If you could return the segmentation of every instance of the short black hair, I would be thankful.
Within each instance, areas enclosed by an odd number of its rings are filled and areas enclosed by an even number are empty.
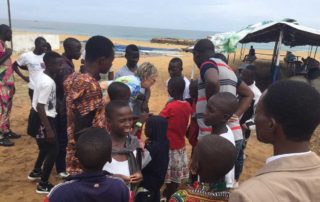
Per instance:
[[[10,27],[9,26],[5,24],[1,24],[0,27],[0,35],[1,35],[5,34],[9,29],[10,31]]]
[[[168,91],[170,96],[174,98],[176,97],[183,96],[184,91],[185,87],[185,82],[183,77],[175,77],[171,78],[168,82]]]
[[[138,52],[139,50],[139,49],[135,44],[131,44],[127,46],[125,52],[125,53],[134,52]]]
[[[71,47],[75,44],[81,44],[79,40],[75,38],[69,37],[70,38],[66,38],[63,42],[63,46],[65,50]]]
[[[56,63],[57,59],[62,58],[62,57],[59,53],[52,51],[48,51],[50,52],[46,52],[43,58],[43,60],[46,66],[51,65]]]
[[[45,38],[40,36],[41,37],[37,37],[35,40],[35,46],[38,46],[41,42],[45,42],[46,43],[47,42]]]
[[[76,144],[76,156],[79,160],[82,165],[85,169],[97,170],[101,170],[107,161],[111,159],[112,144],[110,136],[104,128],[89,128],[82,131],[80,136]]]
[[[171,59],[169,63],[169,66],[170,68],[170,64],[178,64],[182,69],[183,65],[183,60],[182,62],[181,58],[175,57]]]
[[[106,57],[108,58],[114,55],[114,45],[111,40],[103,36],[92,36],[87,42],[85,48],[86,53],[85,58],[86,61],[93,62],[100,58],[101,57]]]
[[[211,40],[207,39],[201,39],[197,41],[194,47],[193,51],[196,52],[209,52],[207,51],[214,53],[215,49],[214,45]]]
[[[286,136],[288,140],[300,142],[301,141],[309,141],[314,131],[320,122],[320,94],[313,88],[307,84],[302,82],[294,81],[280,81],[270,86],[262,100],[263,100],[263,105],[265,109],[266,114],[275,119],[277,123],[281,125]]]
[[[233,94],[229,92],[220,92],[216,94],[215,94],[209,98],[208,105],[212,103],[211,101],[213,101],[215,103],[216,107],[224,113],[229,114],[230,116],[230,117],[235,113],[238,108],[238,102],[237,97]]]
[[[105,110],[105,114],[107,118],[112,119],[113,117],[113,113],[114,115],[115,110],[117,110],[124,107],[129,107],[129,103],[125,101],[121,100],[113,100],[111,101],[106,105]]]
[[[125,99],[125,98],[130,96],[131,92],[130,93],[130,88],[125,84],[121,82],[112,82],[108,87],[107,91],[109,96],[110,100],[115,100],[119,99],[121,100]]]

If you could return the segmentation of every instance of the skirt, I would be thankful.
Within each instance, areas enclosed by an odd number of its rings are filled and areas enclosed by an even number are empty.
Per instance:
[[[169,150],[169,161],[167,173],[165,179],[165,183],[170,183],[172,182],[180,184],[182,182],[188,180],[189,176],[188,163],[188,159],[185,147],[184,148],[175,150]]]

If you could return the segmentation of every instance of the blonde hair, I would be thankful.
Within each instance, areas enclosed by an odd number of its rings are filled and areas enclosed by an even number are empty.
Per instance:
[[[136,75],[137,76],[142,80],[146,80],[151,77],[153,76],[157,76],[158,75],[158,71],[157,69],[152,63],[148,62],[143,62],[145,63],[141,64],[137,70]]]

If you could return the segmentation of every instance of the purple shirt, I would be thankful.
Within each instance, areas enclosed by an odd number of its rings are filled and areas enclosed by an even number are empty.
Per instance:
[[[48,196],[50,202],[103,202],[107,201],[124,202],[129,202],[129,190],[125,184],[122,180],[111,177],[108,172],[104,171],[98,171],[100,172],[91,173],[85,172],[81,174],[77,175],[71,177],[69,181],[58,185],[53,188]]]

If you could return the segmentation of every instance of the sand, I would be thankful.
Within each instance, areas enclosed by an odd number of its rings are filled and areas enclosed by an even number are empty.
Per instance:
[[[26,83],[16,76],[16,93],[14,99],[11,117],[11,126],[12,130],[23,135],[20,139],[14,141],[16,145],[10,148],[0,147],[0,188],[1,192],[0,197],[0,202],[9,202],[20,201],[33,202],[42,201],[44,196],[35,193],[36,183],[28,181],[27,176],[32,169],[37,155],[37,146],[35,140],[26,134],[27,119],[30,108],[30,102],[27,91],[28,88]],[[167,95],[165,86],[165,82],[168,78],[167,66],[171,57],[167,56],[156,56],[152,57],[142,56],[139,63],[147,61],[155,64],[159,71],[159,76],[156,83],[152,88],[152,93],[149,106],[152,113],[157,114],[164,106],[167,99]],[[263,166],[267,157],[272,155],[272,147],[258,142],[255,135],[252,135],[249,141],[245,152],[246,156],[243,173],[241,177],[241,181],[248,179],[255,174],[257,170]],[[121,39],[112,39],[117,44],[121,44],[126,45],[132,43],[142,46],[173,48],[182,48],[183,46],[160,44],[152,44],[148,42],[120,40]],[[192,55],[189,53],[184,53],[181,55],[184,65],[184,75],[190,78],[191,70],[193,66]],[[125,58],[116,58],[113,63],[113,70],[116,71],[125,64]],[[54,183],[60,182],[56,177],[55,168],[52,173],[50,181]],[[239,54],[237,54],[235,63],[230,65],[235,67],[240,63],[239,58]],[[81,40],[85,40],[89,37],[81,36],[73,36]],[[60,40],[63,40],[68,35],[61,35]],[[13,55],[14,62],[18,55]],[[79,61],[77,61],[75,66],[79,67]],[[198,70],[196,69],[196,75],[198,75]]]

